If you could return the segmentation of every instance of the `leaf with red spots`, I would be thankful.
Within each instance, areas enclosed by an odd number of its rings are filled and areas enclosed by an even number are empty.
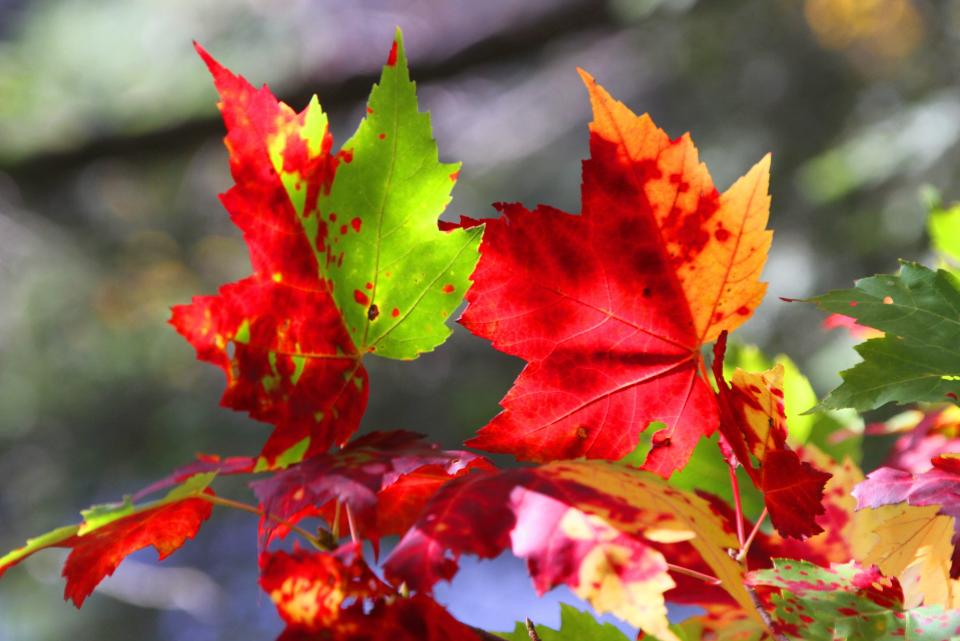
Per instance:
[[[186,540],[194,537],[202,523],[210,516],[212,504],[201,497],[211,491],[207,489],[215,474],[209,473],[194,476],[184,484],[172,490],[162,499],[136,506],[128,498],[124,503],[95,506],[83,512],[84,521],[78,525],[66,526],[28,541],[26,545],[0,558],[0,577],[10,568],[38,551],[52,547],[70,548],[69,552],[61,574],[66,578],[65,598],[71,599],[78,608],[101,581],[114,572],[125,557],[141,549],[152,546],[162,560],[181,547]]]
[[[747,581],[755,589],[773,622],[775,631],[787,639],[801,641],[833,641],[837,639],[855,639],[863,641],[886,640],[901,638],[918,641],[938,641],[955,638],[960,632],[960,611],[933,606],[909,609],[904,604],[899,581],[883,576],[876,568],[866,569],[852,563],[826,569],[804,561],[789,559],[774,559],[774,569],[751,572]]]
[[[336,454],[320,454],[280,472],[270,478],[253,482],[252,486],[265,512],[293,524],[308,516],[335,514],[336,507],[330,502],[338,502],[348,509],[356,527],[363,536],[375,540],[384,535],[401,533],[418,515],[420,509],[432,493],[445,481],[477,466],[489,468],[489,464],[477,455],[463,451],[446,451],[423,441],[421,435],[401,431],[372,433],[354,441]],[[271,520],[264,520],[261,526],[265,544],[287,533],[287,525],[280,525]],[[420,477],[406,478],[420,472]]]
[[[519,204],[499,204],[502,217],[487,224],[462,323],[475,334],[490,339],[497,349],[524,359],[529,363],[501,404],[504,408],[469,445],[534,461],[581,457],[618,459],[635,448],[639,433],[655,420],[668,426],[656,434],[645,467],[665,476],[684,465],[702,435],[713,432],[718,417],[710,386],[701,375],[700,347],[742,324],[761,301],[766,285],[758,281],[772,237],[767,229],[769,156],[722,194],[717,191],[688,134],[673,141],[646,116],[637,116],[583,73],[595,112],[590,135],[591,158],[583,163],[582,213],[575,216],[544,205],[530,212]]]
[[[959,403],[960,394],[960,281],[957,276],[945,270],[934,271],[916,263],[902,261],[899,274],[884,274],[858,280],[853,289],[833,291],[809,300],[825,311],[850,316],[860,324],[877,330],[884,335],[860,343],[856,349],[863,360],[852,368],[841,372],[843,383],[821,402],[828,408],[850,407],[862,411],[877,408],[888,402],[905,403],[918,401]]]
[[[481,228],[439,231],[436,219],[450,199],[456,165],[439,164],[427,114],[420,113],[398,33],[392,56],[371,96],[367,114],[356,133],[335,155],[326,117],[315,97],[300,114],[232,73],[198,47],[213,76],[228,132],[226,139],[235,184],[221,199],[248,245],[255,275],[222,287],[217,295],[195,297],[190,305],[175,306],[171,323],[196,349],[199,358],[221,367],[228,378],[222,403],[276,427],[263,450],[261,466],[280,467],[347,441],[358,425],[367,403],[368,385],[362,357],[369,353],[408,360],[441,344],[451,332],[444,322],[463,298],[476,260]]]
[[[420,591],[429,591],[437,581],[451,578],[457,570],[457,560],[463,552],[490,559],[509,547],[516,556],[526,559],[535,588],[541,593],[564,583],[599,612],[607,611],[662,639],[673,639],[667,627],[664,592],[674,587],[664,555],[656,546],[684,542],[692,546],[740,607],[753,613],[752,601],[742,586],[742,569],[725,551],[736,545],[736,539],[706,501],[692,494],[672,488],[656,475],[613,463],[573,461],[548,463],[540,467],[493,472],[475,472],[445,484],[427,505],[421,518],[391,553],[385,564],[386,576]]]
[[[801,539],[824,531],[816,522],[816,517],[825,512],[822,504],[824,487],[831,476],[803,461],[787,444],[787,426],[783,398],[783,367],[778,365],[764,373],[750,373],[737,368],[729,384],[724,377],[723,366],[726,338],[725,332],[715,344],[713,370],[718,387],[717,395],[720,417],[720,429],[726,446],[730,448],[737,462],[743,465],[754,484],[762,493],[773,524],[782,535]]]

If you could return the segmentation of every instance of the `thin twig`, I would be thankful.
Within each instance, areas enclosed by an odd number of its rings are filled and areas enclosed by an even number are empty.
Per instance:
[[[702,573],[692,569],[667,563],[668,570],[674,572],[704,581],[712,585],[720,585],[723,581],[716,577]]]
[[[271,513],[267,513],[257,507],[241,502],[210,494],[203,493],[197,496],[213,504],[231,508],[257,515],[262,518],[266,518],[286,527],[292,531],[298,534],[310,543],[314,547],[319,550],[328,551],[333,549],[326,545],[317,537],[302,528],[291,523]]]
[[[525,617],[525,622],[527,631],[530,641],[541,641],[533,623],[529,617]]]
[[[790,641],[787,637],[775,631],[773,622],[769,614],[764,608],[760,598],[752,587],[746,584],[745,588],[754,604],[755,608],[768,630],[772,638],[776,641]]]
[[[744,562],[751,546],[760,529],[763,522],[769,513],[766,507],[765,507],[752,530],[740,550],[736,558],[737,562]]]

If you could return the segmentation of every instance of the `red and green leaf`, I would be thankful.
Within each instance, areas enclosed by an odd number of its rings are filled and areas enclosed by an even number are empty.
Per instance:
[[[738,368],[728,384],[722,369],[727,336],[723,333],[714,348],[713,370],[718,387],[717,396],[720,413],[720,428],[724,443],[747,472],[754,484],[762,493],[773,524],[782,535],[803,539],[824,531],[816,522],[816,516],[825,513],[822,503],[824,487],[831,475],[821,471],[801,459],[787,444],[787,426],[783,398],[783,368],[780,364],[765,373],[749,373]]]
[[[201,497],[211,491],[207,488],[215,474],[201,474],[193,477],[182,485],[172,490],[162,499],[141,505],[134,505],[129,499],[122,503],[96,506],[83,512],[84,521],[80,524],[63,527],[28,541],[26,545],[0,558],[0,575],[38,551],[52,547],[71,549],[61,573],[66,579],[65,597],[79,607],[103,579],[112,574],[127,556],[146,547],[154,547],[161,561],[181,547],[186,540],[193,538],[204,521],[210,516],[213,504]]]
[[[262,466],[281,466],[346,442],[361,421],[368,395],[367,375],[361,361],[367,353],[406,360],[437,347],[451,332],[444,322],[462,298],[476,260],[481,229],[439,231],[436,218],[449,200],[458,167],[439,163],[427,116],[419,112],[399,33],[391,57],[371,95],[367,114],[355,135],[334,155],[327,119],[315,97],[300,114],[274,98],[266,87],[259,90],[229,71],[198,47],[214,78],[228,132],[226,139],[235,184],[221,199],[248,245],[255,275],[222,287],[217,295],[195,297],[191,304],[175,307],[171,323],[195,347],[199,358],[223,368],[228,380],[222,403],[276,427],[263,450]]]

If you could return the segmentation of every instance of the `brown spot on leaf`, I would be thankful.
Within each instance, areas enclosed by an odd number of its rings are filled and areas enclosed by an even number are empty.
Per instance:
[[[362,225],[362,221],[359,217],[355,217],[351,220],[350,224],[354,231],[359,233]]]
[[[374,110],[368,106],[366,108],[366,112],[369,116],[370,115],[374,113]]]
[[[748,316],[750,313],[750,309],[745,306],[740,306],[736,311],[736,313],[742,316]]]
[[[399,316],[400,314],[399,308],[394,307],[391,312],[391,316],[395,318]]]
[[[369,299],[365,293],[359,290],[354,290],[354,298],[357,303],[362,305],[366,305],[369,303]]]
[[[586,439],[588,436],[588,430],[583,426],[578,426],[576,429],[576,436],[581,439]]]
[[[341,225],[340,229],[340,233],[341,235],[345,235],[346,234],[348,229],[347,225],[343,224],[345,225]]]
[[[368,310],[367,316],[369,321],[374,321],[379,315],[379,310],[377,305],[373,303]]]
[[[715,238],[720,242],[726,242],[730,238],[731,234],[729,231],[722,227],[718,227],[714,234]]]
[[[388,56],[386,64],[391,67],[395,65],[397,60],[398,52],[398,42],[394,41],[391,49]]]
[[[380,133],[378,136],[378,137],[380,140],[384,140],[386,138],[386,134],[384,133]]]
[[[331,222],[335,222],[337,219],[337,215],[335,212],[331,212],[328,217]]]
[[[451,181],[456,182],[459,177],[460,173],[460,170],[459,170],[452,172],[449,176]]]
[[[367,282],[366,284],[365,282],[365,289],[370,290],[374,289],[373,288],[373,284],[371,282]]]
[[[455,288],[453,284],[448,283],[443,286],[442,291],[447,294],[449,294],[454,292]]]

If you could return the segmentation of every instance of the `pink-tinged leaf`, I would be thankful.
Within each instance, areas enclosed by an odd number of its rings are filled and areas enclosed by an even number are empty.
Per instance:
[[[404,581],[413,589],[428,592],[437,581],[450,579],[457,570],[458,556],[465,553],[491,559],[507,548],[526,561],[535,586],[540,592],[565,584],[599,611],[608,611],[661,638],[672,638],[666,627],[663,593],[674,585],[660,548],[689,543],[712,574],[720,578],[732,599],[750,615],[753,611],[749,595],[742,591],[741,568],[725,551],[736,544],[736,538],[705,500],[670,487],[656,476],[629,467],[596,462],[555,462],[538,467],[497,472],[475,472],[452,481],[441,488],[426,507],[422,517],[394,549],[385,564],[386,576],[395,582]]]
[[[931,462],[933,467],[927,471],[915,474],[902,470],[884,467],[869,474],[866,480],[857,486],[853,493],[858,502],[858,508],[868,507],[873,508],[898,503],[906,503],[917,506],[940,505],[942,513],[949,516],[960,517],[960,463],[956,457],[946,455],[935,457]]]
[[[822,323],[823,328],[827,330],[842,329],[846,330],[853,338],[863,341],[873,338],[884,336],[883,332],[867,326],[859,324],[854,317],[834,313],[826,317]]]
[[[960,454],[960,407],[954,405],[925,412],[912,410],[896,417],[887,423],[868,425],[865,432],[869,434],[877,434],[902,433],[895,443],[886,461],[885,466],[916,473],[928,471],[932,466],[931,460],[940,455],[947,454]]]
[[[501,403],[503,410],[468,445],[533,461],[582,457],[618,460],[636,447],[639,435],[654,420],[668,426],[655,434],[645,467],[665,477],[684,466],[700,437],[713,432],[717,423],[716,406],[708,383],[699,375],[701,346],[746,321],[762,298],[766,286],[758,280],[772,236],[766,229],[769,158],[763,160],[724,194],[719,194],[688,135],[673,141],[646,116],[636,116],[583,73],[595,112],[590,135],[591,158],[583,163],[582,213],[576,216],[545,205],[531,211],[518,204],[499,204],[502,217],[487,224],[462,323],[472,332],[491,341],[497,349],[526,360],[528,364]]]
[[[330,501],[338,501],[351,510],[356,524],[364,536],[376,537],[382,527],[390,528],[388,523],[381,524],[378,520],[379,493],[396,484],[405,476],[427,467],[440,471],[449,478],[458,474],[479,457],[466,451],[446,451],[423,441],[422,435],[401,431],[373,433],[357,439],[335,454],[320,454],[276,474],[272,477],[251,484],[265,512],[293,524],[307,516],[320,514]],[[273,538],[286,535],[286,526],[265,519],[261,525],[263,543],[268,544]],[[422,507],[421,501],[414,501],[409,504],[410,509]],[[393,508],[402,509],[399,501]]]
[[[780,365],[762,374],[754,374],[738,369],[729,384],[724,377],[723,366],[726,338],[724,333],[715,345],[713,369],[718,388],[717,397],[720,410],[720,429],[723,440],[763,495],[772,523],[783,536],[803,538],[823,532],[815,518],[825,512],[822,503],[824,487],[831,475],[821,471],[801,459],[786,443],[787,431],[786,416],[783,403],[783,369]]]

